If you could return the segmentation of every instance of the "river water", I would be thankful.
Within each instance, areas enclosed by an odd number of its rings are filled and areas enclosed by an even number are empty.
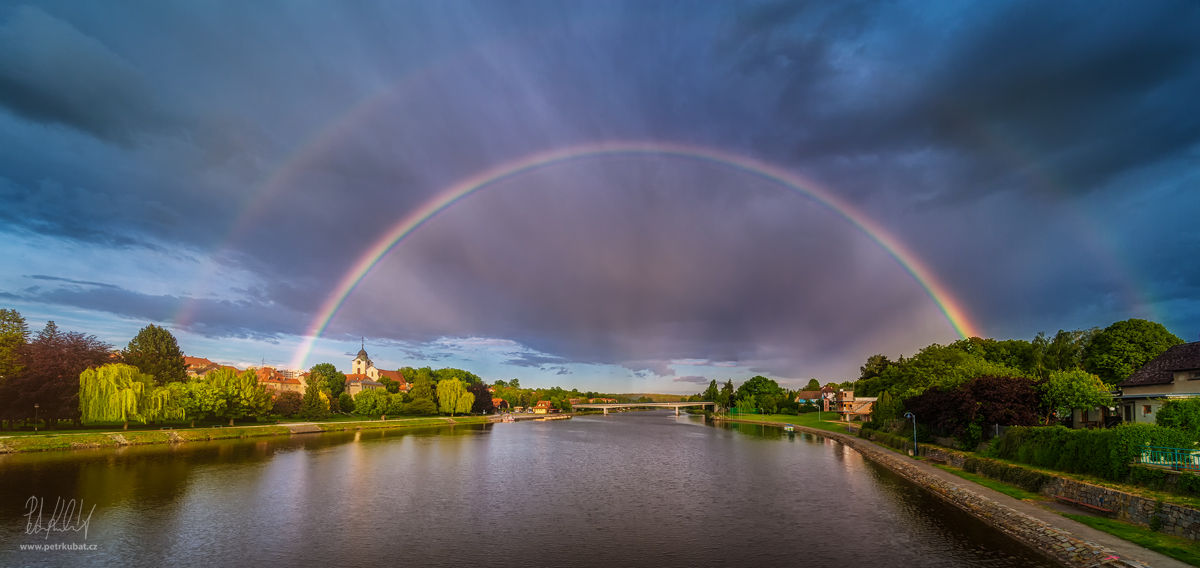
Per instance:
[[[0,566],[246,566],[313,567],[342,566],[805,566],[870,567],[1053,566],[1051,562],[833,440],[757,425],[708,426],[699,418],[658,411],[582,417],[569,420],[316,435],[0,456]],[[29,533],[28,498],[43,499],[43,526],[48,524],[56,498],[73,499],[91,513],[85,538],[82,531]],[[58,543],[94,546],[94,550],[20,551],[21,545]]]

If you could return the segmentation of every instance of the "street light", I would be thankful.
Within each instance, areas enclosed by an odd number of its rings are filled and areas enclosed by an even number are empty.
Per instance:
[[[38,414],[38,410],[40,406],[38,403],[34,403],[35,413],[35,433],[37,433],[38,425],[38,420],[37,416]]]
[[[913,425],[913,443],[914,447],[913,449],[914,457],[919,457],[919,453],[917,447],[917,428],[915,420],[915,415],[911,412],[905,412],[904,417],[912,419]]]

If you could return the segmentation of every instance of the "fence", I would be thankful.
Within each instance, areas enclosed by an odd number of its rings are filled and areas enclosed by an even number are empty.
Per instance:
[[[1144,465],[1167,468],[1178,471],[1183,470],[1200,472],[1200,451],[1194,450],[1175,448],[1144,446],[1141,450],[1138,462]]]

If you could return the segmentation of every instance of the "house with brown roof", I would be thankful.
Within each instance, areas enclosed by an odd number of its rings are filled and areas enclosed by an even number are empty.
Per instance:
[[[820,390],[810,391],[798,391],[795,402],[802,404],[812,404],[820,407],[824,411],[832,411],[835,400],[835,389],[831,386],[827,385]]]
[[[345,392],[353,396],[365,390],[377,390],[386,388],[383,384],[375,380],[364,374],[346,374]]]
[[[1155,423],[1155,413],[1162,405],[1164,399],[1193,397],[1200,396],[1200,342],[1192,342],[1173,346],[1149,362],[1125,380],[1117,384],[1120,393],[1114,398],[1124,422]]]
[[[492,400],[493,405],[496,411],[508,410],[510,406],[508,402],[502,398],[493,397]]]
[[[185,356],[183,358],[186,368],[186,373],[189,378],[195,378],[204,376],[208,372],[213,370],[220,369],[219,365],[205,358]]]
[[[551,401],[547,400],[540,400],[533,408],[533,412],[536,414],[542,414],[555,413],[559,411],[553,407]]]

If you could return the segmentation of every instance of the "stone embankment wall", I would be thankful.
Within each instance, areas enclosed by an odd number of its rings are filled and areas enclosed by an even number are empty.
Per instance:
[[[1065,566],[1122,566],[1134,568],[1145,568],[1144,564],[1131,560],[1119,558],[1113,550],[1079,538],[1046,522],[996,502],[991,499],[930,474],[907,462],[891,451],[854,436],[804,427],[796,426],[798,430],[834,439],[857,450],[869,458],[917,484],[929,490],[988,524],[1026,544],[1040,550]],[[947,455],[946,462],[953,463],[952,456]],[[960,453],[958,460],[960,466],[962,459]]]
[[[1168,503],[1072,479],[1057,476],[1043,487],[1039,493],[1051,498],[1060,497],[1115,511],[1114,517],[1124,521],[1155,529],[1162,533],[1200,541],[1200,510]],[[967,456],[959,452],[924,446],[919,448],[922,456],[944,461],[955,467],[962,468]]]

